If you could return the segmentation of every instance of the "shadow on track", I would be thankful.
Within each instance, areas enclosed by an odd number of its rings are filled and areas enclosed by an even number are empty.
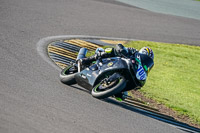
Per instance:
[[[73,86],[69,86],[71,87],[79,90],[85,92],[89,94],[91,94],[89,90],[87,90],[77,85],[71,85]]]

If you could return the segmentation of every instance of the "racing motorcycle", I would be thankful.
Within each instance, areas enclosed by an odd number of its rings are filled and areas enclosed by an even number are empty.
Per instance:
[[[124,56],[120,57],[113,57],[101,59],[101,58],[98,59],[94,62],[87,66],[82,66],[78,60],[76,63],[72,63],[61,71],[60,76],[60,81],[65,84],[70,85],[76,84],[76,83],[80,86],[90,91],[93,97],[100,99],[106,98],[110,96],[115,96],[124,92],[134,89],[140,89],[145,83],[147,75],[147,71],[148,66],[152,65],[151,62],[151,58],[145,55],[137,53],[134,58],[131,59]],[[77,60],[84,58],[87,52],[87,48],[81,48],[77,57]],[[104,51],[102,50],[104,49],[97,49],[95,53]],[[136,80],[139,78],[141,80]]]

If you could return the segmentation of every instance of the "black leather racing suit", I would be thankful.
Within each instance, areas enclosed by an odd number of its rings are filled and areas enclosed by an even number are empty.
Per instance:
[[[122,45],[122,44],[118,44],[117,43],[116,48],[108,48],[112,50],[109,50],[109,53],[104,51],[105,52],[100,52],[94,55],[87,58],[82,59],[82,64],[85,65],[92,63],[94,61],[95,61],[100,58],[104,58],[115,57],[120,57],[124,56],[128,58],[129,58],[133,57],[134,53],[139,52],[136,49],[132,48],[127,48]]]

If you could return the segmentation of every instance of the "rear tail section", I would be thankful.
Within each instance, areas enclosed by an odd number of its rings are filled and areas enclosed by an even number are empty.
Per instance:
[[[77,58],[77,60],[84,58],[85,58],[88,50],[85,48],[81,48],[79,51]]]

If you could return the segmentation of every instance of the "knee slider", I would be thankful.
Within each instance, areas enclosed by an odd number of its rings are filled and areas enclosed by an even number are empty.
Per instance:
[[[105,51],[107,53],[111,53],[112,52],[112,48],[106,48]]]

